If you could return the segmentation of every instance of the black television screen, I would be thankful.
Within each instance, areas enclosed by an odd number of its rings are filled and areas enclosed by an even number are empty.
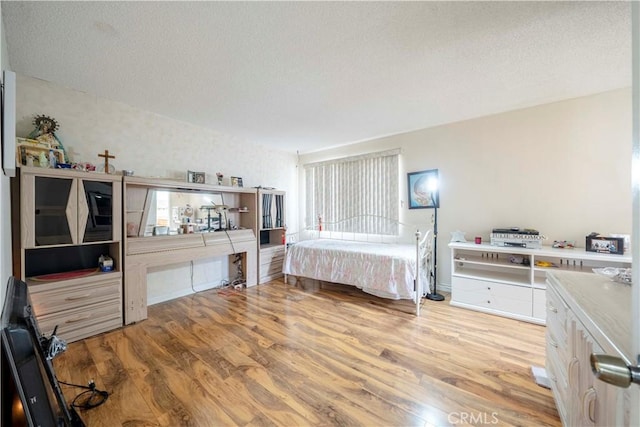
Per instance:
[[[2,395],[2,425],[55,426],[85,426],[72,408],[68,407],[58,384],[51,361],[46,358],[46,350],[42,347],[41,335],[31,306],[27,284],[11,276],[8,282],[6,296],[1,318]],[[5,392],[12,390],[12,394]]]

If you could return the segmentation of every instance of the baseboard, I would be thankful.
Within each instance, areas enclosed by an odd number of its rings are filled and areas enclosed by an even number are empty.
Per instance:
[[[439,283],[437,289],[438,291],[451,292],[451,284],[441,283]]]
[[[148,299],[147,304],[148,306],[168,301],[182,297],[194,294],[194,291],[190,288],[184,288],[172,292],[156,296]],[[204,283],[194,287],[195,291],[199,292],[221,287],[219,283],[211,282],[209,283]]]

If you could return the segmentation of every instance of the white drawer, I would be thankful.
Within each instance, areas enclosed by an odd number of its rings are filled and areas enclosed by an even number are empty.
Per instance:
[[[547,305],[546,304],[546,291],[543,289],[533,289],[533,317],[544,321],[546,318]]]
[[[499,311],[526,316],[532,316],[532,290],[530,287],[505,284],[459,277],[452,277],[452,299],[457,302]]]

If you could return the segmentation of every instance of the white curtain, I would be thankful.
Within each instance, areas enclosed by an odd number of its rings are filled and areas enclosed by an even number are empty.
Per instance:
[[[318,218],[322,219],[324,229],[328,231],[345,231],[359,233],[370,233],[390,235],[396,235],[398,231],[397,223],[399,216],[399,159],[400,149],[387,151],[304,165],[306,182],[306,224],[318,226]],[[330,223],[341,221],[354,218],[336,225]]]

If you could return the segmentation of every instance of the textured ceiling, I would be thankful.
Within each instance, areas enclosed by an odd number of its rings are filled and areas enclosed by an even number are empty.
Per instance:
[[[631,85],[630,3],[613,2],[148,2],[1,2],[10,63],[14,71],[263,144],[301,153],[534,105],[601,92]]]

